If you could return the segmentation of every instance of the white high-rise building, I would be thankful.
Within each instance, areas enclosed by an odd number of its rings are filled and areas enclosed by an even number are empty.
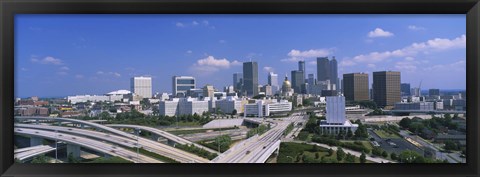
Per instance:
[[[174,97],[184,97],[188,94],[187,93],[188,90],[196,88],[196,82],[194,77],[190,76],[173,76],[172,79],[172,92]]]
[[[346,133],[349,129],[353,132],[355,132],[358,127],[358,124],[353,124],[348,120],[346,119],[345,114],[345,97],[341,96],[330,96],[326,97],[326,120],[322,120],[320,123],[320,127],[322,135],[323,134],[338,134],[342,131]]]
[[[131,78],[131,92],[136,94],[137,95],[142,97],[143,98],[151,98],[152,96],[152,78],[150,77],[146,77],[140,76],[142,77],[135,77]]]
[[[280,88],[278,82],[278,74],[272,73],[274,72],[269,72],[268,77],[268,86],[269,84],[272,88],[272,94],[273,94],[277,93]]]

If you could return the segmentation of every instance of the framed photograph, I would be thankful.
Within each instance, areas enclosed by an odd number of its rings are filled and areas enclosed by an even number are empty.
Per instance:
[[[0,169],[3,176],[300,176],[479,176],[478,155],[479,77],[480,8],[477,0],[411,1],[392,0],[332,1],[211,1],[199,2],[191,0],[171,1],[53,1],[5,0],[0,2],[1,49],[0,96],[1,104]]]

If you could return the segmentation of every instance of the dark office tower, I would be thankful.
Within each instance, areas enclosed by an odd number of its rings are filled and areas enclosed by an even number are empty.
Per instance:
[[[235,91],[239,91],[242,90],[243,80],[243,74],[241,73],[234,73],[233,76],[233,86]]]
[[[308,85],[315,85],[316,84],[314,76],[314,74],[308,74],[308,78],[307,81]]]
[[[330,63],[327,57],[318,57],[317,60],[317,81],[325,81],[330,79]]]
[[[397,102],[401,102],[400,91],[400,83],[401,79],[400,72],[392,71],[380,71],[378,72],[373,72],[373,83],[374,101],[379,107],[392,106]]]
[[[243,89],[245,94],[246,92],[246,95],[252,97],[258,95],[258,63],[256,62],[244,62],[243,65]]]
[[[429,89],[429,96],[440,96],[440,90],[438,89]]]
[[[401,83],[401,95],[404,96],[408,96],[412,95],[410,93],[410,83]]]
[[[356,101],[369,100],[369,81],[368,74],[364,73],[350,73],[348,74],[344,74],[343,77],[343,92],[346,100],[351,101]]]
[[[298,70],[303,72],[304,76],[303,76],[305,80],[306,78],[306,74],[305,65],[305,61],[299,61],[298,64],[299,69]]]
[[[294,70],[296,71],[291,71],[292,88],[294,89],[294,93],[302,93],[302,87],[304,79],[303,76],[304,76],[303,71],[302,71]]]
[[[335,84],[336,88],[336,90],[339,90],[338,77],[338,70],[337,72],[338,68],[337,62],[334,56],[330,62],[330,76],[329,74],[330,78],[331,84]]]

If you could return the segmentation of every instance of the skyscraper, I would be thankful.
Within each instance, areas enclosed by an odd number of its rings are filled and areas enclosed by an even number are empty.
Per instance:
[[[329,61],[328,57],[318,57],[317,60],[317,81],[323,81],[330,80],[331,85],[335,85],[335,88],[338,88],[338,65],[336,60],[334,56],[331,61],[330,59]]]
[[[194,77],[190,76],[173,76],[172,79],[172,90],[173,96],[175,96],[184,97],[186,94],[188,90],[193,89],[196,87],[196,82]]]
[[[330,66],[329,61],[327,57],[318,57],[317,60],[317,81],[323,81],[330,80]]]
[[[298,68],[299,66],[298,70],[303,72],[304,74],[303,78],[305,79],[306,77],[305,62],[306,61],[299,61],[298,64]]]
[[[343,77],[343,90],[346,100],[350,101],[354,101],[369,100],[369,83],[368,74],[364,73],[350,73],[348,74],[344,74]]]
[[[142,77],[135,77],[131,78],[131,85],[130,83],[131,88],[131,92],[142,97],[143,98],[151,98],[152,96],[152,78],[150,77],[146,77],[140,76]]]
[[[213,98],[214,94],[214,90],[215,91],[213,86],[208,84],[204,86],[203,89],[203,96],[206,97]]]
[[[337,89],[335,90],[339,90],[338,87],[339,89],[338,78],[338,67],[337,62],[334,56],[333,56],[331,61],[330,62],[330,72],[329,77],[330,75],[331,84],[335,84],[335,85]]]
[[[438,89],[429,89],[429,96],[440,96],[440,90]]]
[[[410,90],[410,83],[401,83],[401,95],[404,96],[409,96],[411,95]]]
[[[245,93],[246,91],[246,95],[252,97],[258,95],[258,63],[256,62],[244,62],[243,65],[243,85],[244,83],[243,89]]]
[[[278,79],[278,74],[272,73],[274,72],[269,72],[268,77],[268,86],[269,84],[272,88],[272,93],[274,94],[279,90]]]
[[[302,93],[302,85],[304,81],[304,77],[303,71],[293,70],[295,71],[291,71],[292,88],[294,89],[294,93]]]
[[[400,91],[400,85],[401,77],[400,72],[392,71],[379,71],[377,72],[373,72],[373,83],[374,101],[379,107],[392,106],[397,102],[401,102]]]
[[[308,74],[308,78],[307,81],[308,85],[311,85],[309,86],[314,85],[316,84],[316,82],[314,76],[314,74]]]
[[[243,73],[234,73],[233,76],[233,86],[235,91],[239,91],[242,90],[243,80]]]

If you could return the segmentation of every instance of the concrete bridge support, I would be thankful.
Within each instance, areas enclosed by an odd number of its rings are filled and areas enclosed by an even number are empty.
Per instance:
[[[35,137],[31,137],[30,140],[30,144],[31,148],[33,146],[43,145],[43,138]]]
[[[71,144],[68,144],[67,147],[67,154],[68,156],[71,152],[73,155],[73,156],[77,158],[80,157],[80,151],[81,153],[80,146]]]

